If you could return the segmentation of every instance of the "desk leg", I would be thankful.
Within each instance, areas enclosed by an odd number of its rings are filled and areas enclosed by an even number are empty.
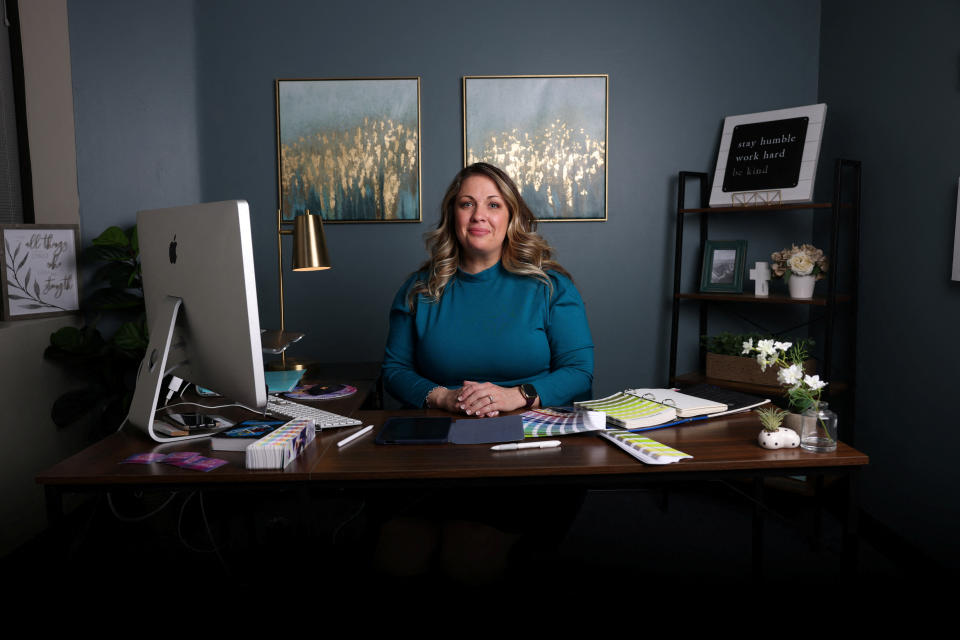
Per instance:
[[[753,479],[753,498],[752,549],[752,572],[754,579],[761,580],[763,567],[763,541],[764,521],[763,498],[764,493],[763,488],[763,478],[758,476]]]
[[[61,524],[64,518],[63,509],[63,493],[59,488],[49,485],[44,486],[45,496],[45,503],[48,528],[53,529]]]
[[[846,512],[844,521],[842,542],[843,564],[844,571],[848,577],[853,577],[856,573],[858,568],[859,546],[859,536],[858,527],[859,513],[858,492],[859,470],[853,470],[846,475],[847,491],[845,508]]]
[[[825,507],[824,494],[825,479],[823,475],[819,474],[813,478],[814,504],[814,512],[813,529],[811,545],[812,550],[819,552],[823,549],[823,512]]]

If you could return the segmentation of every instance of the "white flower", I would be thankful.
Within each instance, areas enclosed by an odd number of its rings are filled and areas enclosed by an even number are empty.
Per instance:
[[[762,371],[765,371],[767,367],[776,364],[778,357],[775,352],[771,354],[758,353],[756,357],[757,361],[760,366]]]
[[[799,365],[795,364],[787,368],[781,368],[778,374],[778,379],[781,384],[792,386],[798,384],[803,378],[804,373],[802,369]]]
[[[748,354],[753,351],[753,342],[752,338],[742,343],[742,354],[744,355]]]
[[[757,348],[762,355],[770,355],[775,354],[774,340],[770,339],[764,340],[759,340],[757,344]]]
[[[783,352],[787,351],[792,346],[792,342],[775,342],[774,346],[776,350]]]
[[[803,276],[811,274],[815,266],[815,264],[806,253],[797,253],[790,257],[787,263],[790,269],[794,274]]]
[[[819,375],[810,376],[806,375],[803,379],[804,382],[810,389],[815,391],[820,389],[827,385],[827,382],[819,380]]]

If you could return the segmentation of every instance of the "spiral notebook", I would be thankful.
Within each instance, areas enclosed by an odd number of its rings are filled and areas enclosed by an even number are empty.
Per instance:
[[[627,429],[634,429],[658,425],[674,421],[677,417],[677,409],[629,393],[619,392],[608,397],[594,400],[576,402],[575,407],[591,411],[600,411],[605,413],[608,423]]]
[[[676,417],[685,418],[721,412],[728,409],[726,404],[711,400],[686,394],[670,389],[657,389],[639,388],[637,389],[627,389],[625,393],[634,395],[663,405],[672,407],[676,409]]]

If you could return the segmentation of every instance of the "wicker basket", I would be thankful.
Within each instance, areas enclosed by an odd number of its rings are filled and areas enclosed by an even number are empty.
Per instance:
[[[767,367],[766,371],[762,371],[755,357],[746,357],[714,354],[707,352],[706,357],[706,377],[712,378],[759,385],[780,386],[777,377],[779,368],[775,366]],[[804,370],[808,375],[816,371],[816,359],[809,359],[804,362]]]

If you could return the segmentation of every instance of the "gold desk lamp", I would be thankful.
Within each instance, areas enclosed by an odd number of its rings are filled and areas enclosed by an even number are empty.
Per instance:
[[[293,235],[293,251],[292,270],[297,271],[312,271],[325,270],[331,267],[326,244],[321,215],[310,214],[309,210],[290,221],[284,221],[280,209],[277,214],[278,265],[280,312],[280,331],[264,331],[262,338],[264,350],[271,353],[280,353],[281,359],[268,364],[267,368],[274,371],[299,370],[306,367],[301,363],[287,362],[286,349],[289,345],[300,340],[305,334],[292,332],[288,333],[285,328],[285,313],[282,235]],[[285,224],[294,228],[284,228]]]

